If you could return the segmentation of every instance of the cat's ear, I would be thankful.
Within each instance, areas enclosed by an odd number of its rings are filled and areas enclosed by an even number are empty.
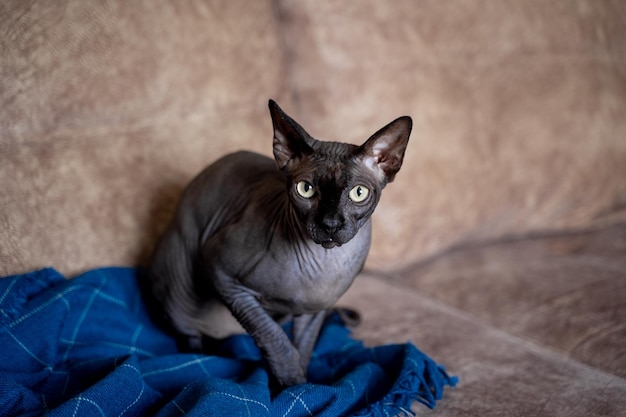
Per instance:
[[[272,120],[274,132],[273,147],[273,151],[277,166],[281,170],[285,170],[294,162],[301,160],[304,156],[313,152],[312,148],[307,143],[307,139],[311,139],[310,135],[296,122],[284,112],[275,101],[269,99],[269,108]]]
[[[366,166],[374,171],[380,181],[386,183],[393,181],[402,164],[412,127],[412,119],[406,115],[393,121],[378,131],[367,140],[360,148],[360,153]]]

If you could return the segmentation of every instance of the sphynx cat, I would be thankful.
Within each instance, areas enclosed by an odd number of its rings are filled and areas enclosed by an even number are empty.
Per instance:
[[[161,238],[153,255],[149,271],[149,287],[168,320],[177,332],[189,338],[191,345],[201,349],[203,340],[221,339],[245,331],[251,335],[262,352],[271,372],[282,387],[306,382],[306,370],[325,315],[351,284],[364,265],[371,241],[371,216],[386,184],[392,181],[402,164],[412,125],[410,116],[400,117],[379,130],[360,146],[345,143],[320,141],[313,138],[271,99],[269,107],[274,129],[273,148],[274,160],[255,153],[242,151],[225,156],[209,166],[190,183],[184,192],[173,220]],[[277,321],[284,317],[293,318],[293,335],[289,337]]]

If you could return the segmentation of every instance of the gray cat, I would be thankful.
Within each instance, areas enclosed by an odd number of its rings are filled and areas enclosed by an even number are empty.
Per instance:
[[[149,288],[172,326],[201,349],[203,340],[223,338],[236,333],[248,332],[262,351],[272,373],[283,387],[306,382],[305,372],[326,313],[349,287],[362,268],[370,247],[371,231],[370,218],[386,184],[392,181],[401,166],[412,126],[411,117],[400,117],[378,131],[360,146],[343,143],[317,141],[270,99],[269,107],[274,129],[273,151],[275,160],[250,152],[238,152],[223,157],[205,169],[186,188],[174,218],[158,244],[149,269]],[[292,340],[276,321],[282,317],[294,317]]]

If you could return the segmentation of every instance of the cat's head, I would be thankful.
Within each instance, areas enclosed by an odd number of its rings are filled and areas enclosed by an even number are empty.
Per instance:
[[[355,236],[361,226],[367,222],[379,201],[382,189],[394,179],[402,164],[413,121],[407,116],[396,119],[374,134],[360,146],[344,143],[319,141],[312,137],[271,99],[269,104],[274,130],[273,151],[278,169],[286,174],[290,199],[309,237],[316,243],[328,249],[347,243]]]

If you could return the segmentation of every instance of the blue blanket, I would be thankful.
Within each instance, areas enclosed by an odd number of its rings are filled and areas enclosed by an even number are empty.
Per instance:
[[[409,343],[368,348],[352,338],[338,317],[330,317],[325,324],[308,370],[309,383],[274,392],[270,389],[268,375],[254,342],[246,335],[232,337],[224,342],[218,355],[180,353],[173,338],[153,324],[142,301],[138,285],[137,270],[129,268],[95,269],[68,281],[52,268],[0,279],[0,414],[33,416],[48,413],[52,416],[114,415],[119,416],[145,415],[174,416],[226,415],[230,416],[393,415],[408,411],[414,399],[432,408],[441,396],[445,385],[455,386],[456,379]]]

